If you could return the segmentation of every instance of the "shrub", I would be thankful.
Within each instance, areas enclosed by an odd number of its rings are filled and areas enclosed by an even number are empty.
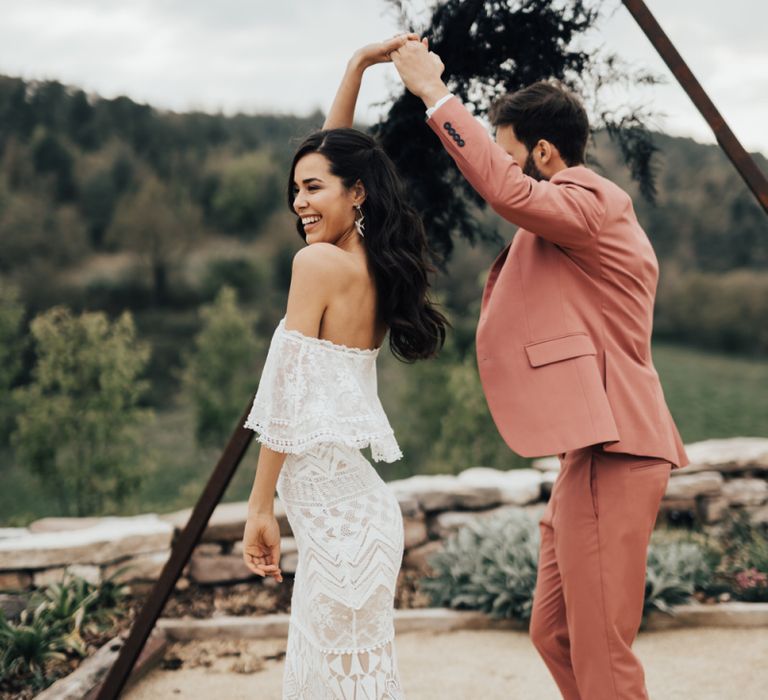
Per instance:
[[[213,299],[225,285],[232,287],[237,291],[238,298],[244,301],[250,301],[255,300],[265,293],[267,273],[263,266],[249,259],[239,257],[237,258],[221,258],[213,260],[208,264],[201,286],[201,295],[207,300]]]
[[[669,614],[672,606],[688,602],[696,590],[706,590],[712,585],[714,574],[712,563],[708,558],[705,549],[700,545],[692,541],[651,542],[648,554],[644,608],[644,615],[655,609]]]
[[[280,170],[270,153],[262,150],[243,155],[228,162],[221,173],[217,189],[212,198],[212,206],[215,222],[226,230],[242,233],[247,232],[251,235],[259,230],[262,223],[280,202],[282,179]]]
[[[24,317],[24,307],[20,300],[20,294],[18,288],[0,279],[0,445],[7,445],[14,423],[14,414],[17,409],[10,390],[21,370],[21,358],[26,344],[26,340],[22,332],[22,324]]]
[[[87,655],[87,646],[83,638],[83,632],[96,633],[114,624],[117,607],[126,594],[125,586],[115,582],[121,570],[98,585],[92,584],[80,577],[67,577],[59,583],[52,584],[32,595],[16,623],[8,621],[0,609],[0,689],[13,691],[20,685],[42,689],[52,682],[57,674],[56,664]]]
[[[654,323],[656,337],[670,339],[712,349],[756,355],[765,355],[768,351],[768,276],[763,271],[733,270],[721,274],[697,272],[675,274],[660,280]]]
[[[537,525],[531,517],[521,512],[511,511],[504,514],[480,519],[460,529],[446,540],[444,550],[431,556],[427,561],[435,572],[434,576],[420,580],[420,588],[430,596],[433,605],[480,610],[496,618],[515,618],[526,620],[530,618],[536,578],[539,538]]]
[[[51,661],[62,661],[66,659],[64,634],[60,625],[51,625],[43,607],[32,610],[23,610],[19,623],[13,624],[8,622],[0,609],[0,681],[5,685],[17,677],[28,677],[36,689],[44,688],[47,684],[47,675],[46,668]]]
[[[434,572],[431,576],[422,578],[418,586],[429,595],[432,605],[480,610],[496,618],[530,619],[537,574],[539,538],[538,523],[523,512],[511,510],[506,513],[477,520],[461,528],[446,540],[443,550],[433,555],[427,560]],[[687,602],[695,592],[717,590],[716,571],[721,556],[704,538],[654,533],[648,556],[644,614],[654,609],[668,612],[673,605]]]
[[[152,417],[152,412],[138,406],[147,384],[138,377],[144,371],[149,354],[148,346],[136,340],[132,316],[127,312],[113,323],[101,312],[73,316],[67,307],[57,306],[36,317],[30,325],[38,353],[32,383],[14,390],[14,398],[21,409],[17,417],[17,427],[11,438],[18,463],[40,477],[42,486],[58,498],[62,513],[82,516],[103,512],[106,508],[123,504],[139,484],[143,453],[140,431]]]
[[[196,414],[196,437],[200,445],[220,445],[230,435],[248,399],[248,393],[255,385],[255,363],[259,355],[259,345],[246,314],[239,308],[235,291],[230,287],[224,286],[212,304],[202,307],[200,314],[203,320],[203,327],[195,339],[193,352],[186,355],[183,379],[186,388],[192,396]]]
[[[722,577],[729,583],[733,595],[742,600],[754,602],[768,602],[768,539],[763,528],[752,523],[748,514],[741,509],[730,513],[724,524],[723,539],[724,556],[719,570]]]

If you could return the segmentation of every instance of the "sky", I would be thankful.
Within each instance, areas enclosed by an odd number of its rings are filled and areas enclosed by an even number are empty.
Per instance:
[[[386,0],[269,0],[23,0],[0,0],[0,73],[30,79],[54,79],[109,98],[123,94],[162,109],[307,115],[319,108],[327,113],[347,61],[357,47],[389,37],[403,29]],[[764,37],[768,19],[768,4],[762,0],[645,0],[745,148],[768,155],[768,44]],[[648,105],[663,116],[655,125],[663,131],[714,143],[712,132],[619,0],[604,0],[607,18],[586,42],[617,53],[633,66],[646,68],[668,78],[665,85],[648,88],[631,87],[612,94],[610,99]],[[400,84],[393,64],[380,64],[366,71],[358,104],[358,119],[371,124],[386,110],[375,104],[386,100]],[[435,0],[414,0],[408,4],[419,18]]]

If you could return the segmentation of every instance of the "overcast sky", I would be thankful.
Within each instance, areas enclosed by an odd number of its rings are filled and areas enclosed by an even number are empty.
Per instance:
[[[385,0],[269,0],[0,0],[0,73],[32,79],[56,79],[108,97],[124,94],[161,108],[184,110],[309,113],[318,107],[328,111],[345,64],[355,48],[402,30]],[[646,0],[651,9],[745,147],[768,154],[768,51],[764,28],[768,25],[768,4],[762,0]],[[658,126],[671,134],[691,136],[700,141],[715,142],[710,130],[618,0],[606,0],[606,7],[616,9],[591,40],[617,52],[630,62],[668,76],[668,85],[633,91],[627,96],[635,102],[645,102],[666,115]],[[364,121],[374,122],[382,110],[372,105],[388,97],[398,78],[393,65],[378,65],[366,72],[357,115]],[[410,7],[427,8],[432,2],[413,0]]]

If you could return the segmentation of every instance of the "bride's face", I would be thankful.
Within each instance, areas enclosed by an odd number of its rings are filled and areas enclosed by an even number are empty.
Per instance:
[[[294,196],[293,207],[296,213],[301,217],[307,244],[322,242],[334,244],[356,232],[354,228],[355,212],[354,203],[362,203],[359,190],[345,188],[341,179],[330,172],[330,165],[324,154],[310,153],[299,160],[295,167],[293,188]]]

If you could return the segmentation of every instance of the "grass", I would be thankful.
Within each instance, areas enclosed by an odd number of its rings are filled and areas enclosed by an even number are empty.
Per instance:
[[[655,344],[653,354],[654,362],[660,375],[669,406],[685,442],[740,436],[768,436],[768,360],[746,359],[665,344]],[[153,453],[152,465],[142,480],[140,490],[120,513],[165,512],[190,506],[197,500],[224,446],[213,448],[198,448],[194,438],[194,423],[191,405],[178,398],[166,410],[158,410],[156,423],[147,431],[146,440]],[[13,454],[8,449],[0,451],[0,472],[4,486],[0,491],[0,525],[24,525],[37,518],[57,514],[56,502],[41,488],[37,478],[13,464]],[[225,495],[225,501],[245,500],[250,492],[257,456],[257,446],[254,442],[246,454]],[[396,372],[384,361],[380,378],[383,392],[389,381],[407,381],[408,367]],[[388,471],[390,465],[376,464],[385,480],[404,475]],[[396,407],[386,404],[387,409],[392,415]],[[418,470],[418,465],[407,465],[412,469]]]
[[[687,443],[713,438],[722,438],[738,436],[768,436],[768,360],[746,359],[667,344],[655,344],[653,350],[654,363],[659,374],[668,404],[683,439]]]

